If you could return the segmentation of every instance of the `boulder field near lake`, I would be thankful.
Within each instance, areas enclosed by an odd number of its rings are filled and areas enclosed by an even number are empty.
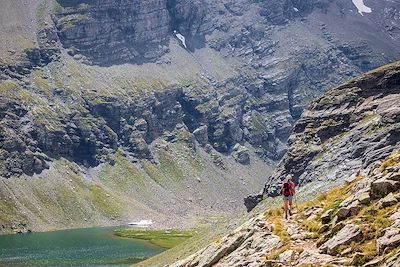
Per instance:
[[[182,252],[170,257],[157,257],[141,264],[151,266],[163,266],[181,260],[172,266],[262,266],[270,264],[354,264],[374,260],[396,264],[398,191],[396,176],[398,169],[400,89],[400,41],[400,3],[396,1],[308,0],[145,0],[2,0],[0,7],[0,234],[117,225],[151,219],[155,228],[194,228],[213,225],[215,231],[190,242],[198,247],[181,244]],[[279,209],[266,210],[275,204],[271,197],[276,196],[282,178],[290,172],[294,175],[301,201],[309,201],[321,194],[321,201],[312,209],[303,203],[290,226],[282,220]],[[326,192],[346,182],[343,187],[335,200]],[[375,235],[365,230],[371,225],[377,229]],[[309,255],[300,250],[301,245],[311,249]],[[254,212],[245,215],[244,197],[248,209]],[[217,234],[222,238],[207,246]],[[231,230],[248,219],[238,230]]]

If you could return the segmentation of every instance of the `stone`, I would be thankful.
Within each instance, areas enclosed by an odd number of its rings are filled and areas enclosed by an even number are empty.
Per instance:
[[[351,243],[352,242],[357,242],[361,240],[363,235],[360,229],[357,225],[351,224],[347,224],[335,235],[321,246],[320,249],[323,253],[326,253],[332,255],[336,255],[340,246],[347,245]]]
[[[382,178],[372,182],[371,187],[371,196],[376,199],[376,198],[380,198],[384,197],[389,194],[389,193],[394,192],[400,189],[400,182],[395,181],[386,179]]]
[[[238,162],[241,164],[246,165],[250,164],[250,159],[249,150],[245,147],[241,145],[237,144],[236,144],[233,149],[232,154],[233,158]]]
[[[357,174],[352,174],[352,175],[345,179],[345,181],[348,185],[349,184],[353,182],[357,179]]]
[[[204,126],[201,126],[195,130],[194,129],[193,133],[197,141],[203,146],[207,145],[208,143],[208,129],[207,125],[202,125]]]
[[[332,227],[331,232],[334,234],[340,231],[345,225],[345,223],[343,222],[339,222],[337,223]]]
[[[258,194],[260,195],[249,196],[244,199],[244,204],[246,207],[248,212],[249,212],[256,207],[258,203],[260,203],[263,199],[263,194]]]
[[[400,182],[400,172],[396,173],[393,173],[395,174],[391,175],[389,179],[392,180]]]
[[[362,193],[358,196],[358,200],[361,204],[366,205],[368,205],[369,204],[371,199],[369,194],[368,192],[364,192]]]
[[[379,206],[380,208],[384,208],[394,205],[398,203],[398,200],[394,197],[393,193],[388,194],[385,198],[384,198],[379,201]]]
[[[385,261],[385,265],[383,266],[388,267],[396,267],[400,266],[400,252],[397,253],[391,257],[386,260]]]
[[[390,216],[390,219],[394,221],[399,220],[400,220],[400,211],[398,210]]]
[[[288,250],[284,252],[279,255],[278,258],[280,263],[289,263],[293,261],[295,257],[296,254],[295,251],[292,250]]]
[[[380,266],[381,264],[383,259],[381,257],[377,257],[372,260],[363,265],[363,267],[373,267]]]
[[[304,215],[307,219],[308,220],[314,220],[316,218],[317,214],[318,214],[324,210],[322,208],[318,206],[313,206],[315,207],[311,207],[307,209],[304,213]]]
[[[352,248],[350,247],[345,249],[339,254],[342,256],[344,256],[351,253],[352,252]]]
[[[355,200],[352,202],[347,206],[342,207],[338,210],[336,215],[337,215],[339,221],[342,220],[343,220],[349,217],[357,215],[362,208],[362,207],[361,203],[357,200]]]
[[[331,218],[334,212],[334,209],[330,209],[326,211],[321,215],[321,219],[320,217],[322,223],[324,224],[328,224],[331,220]]]
[[[320,229],[318,230],[318,234],[320,234],[324,233],[328,231],[330,227],[331,226],[327,224],[323,224],[325,225],[322,225]]]
[[[379,254],[382,254],[387,248],[391,249],[400,246],[400,230],[399,228],[393,229],[394,228],[390,228],[384,232],[386,233],[381,237],[377,239],[377,249]]]

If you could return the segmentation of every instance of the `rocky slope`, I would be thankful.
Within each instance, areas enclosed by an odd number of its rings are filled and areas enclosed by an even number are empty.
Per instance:
[[[0,57],[0,139],[1,213],[5,227],[27,223],[33,230],[40,229],[118,223],[145,216],[167,221],[171,214],[187,217],[241,208],[241,198],[258,189],[270,172],[270,167],[285,154],[287,137],[305,105],[328,88],[357,74],[399,58],[399,5],[391,1],[371,2],[372,13],[358,14],[351,0],[323,1],[223,1],[204,0],[200,1],[140,1],[70,0],[10,1],[1,2]],[[71,214],[68,208],[77,205],[82,212]],[[107,201],[107,195],[120,195],[118,201]],[[55,215],[61,219],[56,221],[46,219]]]
[[[284,221],[281,207],[267,209],[228,234],[190,256],[170,265],[175,267],[206,266],[398,266],[400,258],[399,202],[400,198],[400,111],[399,107],[400,95],[400,62],[377,69],[329,91],[320,98],[311,103],[295,126],[292,134],[289,139],[289,149],[266,188],[265,193],[275,197],[281,181],[277,179],[292,172],[298,185],[298,194],[294,217]]]
[[[354,174],[354,178],[346,185],[320,195],[314,200],[298,206],[293,217],[284,221],[281,207],[272,209],[250,220],[231,233],[214,242],[194,255],[168,266],[179,267],[200,266],[326,266],[397,266],[400,262],[400,253],[399,249],[400,239],[400,208],[399,204],[400,196],[400,152],[397,151],[383,162],[367,170],[365,176]]]
[[[294,175],[296,183],[303,187],[306,183],[322,181],[326,184],[335,183],[342,180],[342,176],[347,176],[359,170],[367,168],[386,157],[394,150],[400,148],[400,109],[399,105],[400,97],[400,63],[398,62],[370,72],[327,92],[324,96],[310,104],[309,108],[305,110],[300,120],[296,123],[289,141],[289,147],[288,152],[280,163],[276,171],[269,179],[265,188],[265,193],[272,196],[277,194],[279,181],[290,173]]]

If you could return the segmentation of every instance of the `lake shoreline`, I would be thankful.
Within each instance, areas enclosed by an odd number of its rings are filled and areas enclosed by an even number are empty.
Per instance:
[[[124,226],[116,227],[102,227],[74,229],[17,235],[6,235],[0,236],[0,265],[5,264],[5,266],[72,266],[79,266],[86,265],[95,266],[99,265],[104,266],[126,266],[146,260],[167,250],[167,249],[153,243],[149,240],[118,237],[115,233],[116,230],[122,231],[127,228]]]

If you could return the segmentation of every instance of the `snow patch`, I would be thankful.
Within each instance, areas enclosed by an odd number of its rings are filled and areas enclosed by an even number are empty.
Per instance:
[[[353,4],[357,7],[358,11],[362,16],[363,14],[364,13],[371,13],[372,11],[373,10],[369,7],[365,5],[364,0],[352,0]]]
[[[174,33],[176,37],[180,40],[183,46],[187,49],[186,40],[186,39],[183,35],[179,33],[175,30]]]
[[[141,220],[138,222],[133,222],[129,223],[129,225],[139,227],[147,227],[153,224],[152,220]]]

